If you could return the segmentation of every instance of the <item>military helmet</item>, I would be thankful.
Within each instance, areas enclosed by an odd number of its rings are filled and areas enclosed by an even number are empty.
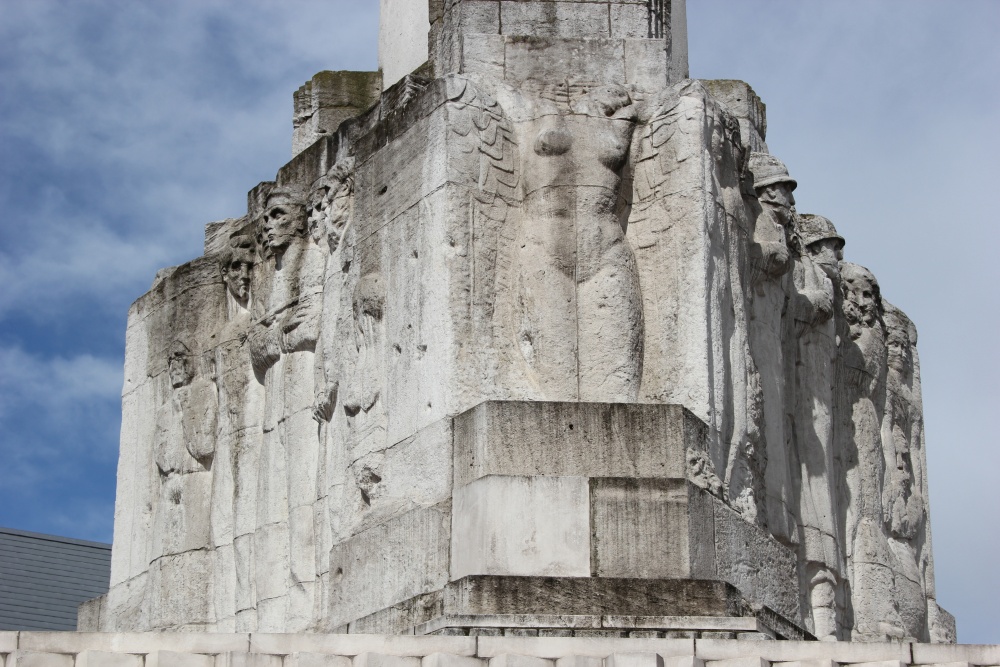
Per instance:
[[[783,182],[789,183],[793,191],[797,186],[797,181],[789,176],[786,166],[777,158],[767,153],[759,153],[755,152],[750,155],[748,166],[754,176],[754,188],[759,189],[776,183]]]
[[[838,234],[836,228],[830,220],[820,215],[808,214],[801,214],[795,218],[795,226],[803,245],[807,247],[813,243],[828,239],[835,239],[839,242],[841,249],[845,243],[844,238]]]

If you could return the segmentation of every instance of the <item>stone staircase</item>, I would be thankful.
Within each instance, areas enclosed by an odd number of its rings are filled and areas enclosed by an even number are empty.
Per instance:
[[[238,633],[230,634],[183,632],[137,633],[27,632],[0,632],[0,663],[5,667],[907,667],[911,665],[961,667],[1000,665],[1000,645],[980,645],[901,643],[865,643],[696,638],[469,636],[438,636]]]

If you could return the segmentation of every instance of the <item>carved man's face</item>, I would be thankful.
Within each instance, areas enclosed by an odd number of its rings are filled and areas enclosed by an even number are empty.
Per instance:
[[[253,267],[253,263],[243,259],[235,258],[222,268],[223,278],[229,291],[235,299],[241,302],[246,302],[249,297],[251,281],[251,275]]]
[[[877,284],[868,276],[861,273],[851,272],[844,276],[845,286],[845,313],[850,321],[872,327],[878,322],[879,292]]]
[[[905,376],[908,375],[912,368],[912,351],[908,332],[904,329],[896,327],[889,328],[887,339],[887,360],[890,367],[895,371]]]
[[[300,230],[304,213],[303,208],[297,205],[283,203],[269,207],[264,215],[262,226],[263,243],[272,254],[277,251],[282,251],[289,246]]]
[[[788,182],[783,181],[765,186],[759,189],[758,194],[759,200],[763,203],[786,210],[790,210],[795,204],[792,185]]]
[[[168,367],[168,375],[172,387],[178,388],[187,384],[191,378],[187,356],[179,354],[172,354],[169,360]]]
[[[310,236],[317,244],[321,243],[323,237],[326,231],[326,224],[327,210],[329,206],[330,187],[325,185],[315,192],[313,196],[313,202],[309,209],[308,220],[308,228]]]
[[[842,244],[838,239],[830,238],[813,242],[808,247],[810,255],[815,263],[819,265],[822,269],[830,278],[835,280],[840,276],[839,263],[843,258],[843,253]]]

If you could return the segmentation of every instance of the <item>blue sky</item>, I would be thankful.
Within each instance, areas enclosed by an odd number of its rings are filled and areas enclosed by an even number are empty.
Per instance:
[[[6,0],[0,8],[0,414],[0,526],[111,541],[125,323],[129,304],[148,289],[156,270],[200,255],[204,223],[244,213],[246,190],[272,176],[291,154],[291,93],[318,70],[376,68],[377,0],[177,0],[139,3],[120,0]],[[768,104],[768,144],[799,180],[798,209],[832,218],[847,241],[846,258],[868,266],[878,276],[885,296],[915,319],[920,336],[939,602],[958,616],[960,641],[1000,643],[1000,503],[995,492],[1000,456],[994,421],[1000,405],[1000,354],[994,338],[1000,328],[997,212],[990,202],[1000,183],[1000,39],[1000,2],[912,0],[805,2],[801,0],[688,0],[691,71],[698,78],[736,78],[748,81]]]

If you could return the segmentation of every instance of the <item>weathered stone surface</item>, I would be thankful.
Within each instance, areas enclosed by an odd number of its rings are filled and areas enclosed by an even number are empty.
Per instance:
[[[12,667],[73,667],[74,663],[74,658],[70,655],[64,655],[53,653],[39,652],[19,650],[15,650],[8,655],[6,659],[6,665]]]
[[[489,475],[456,490],[453,507],[453,538],[451,542],[451,578],[455,580],[471,575],[499,575],[588,576],[591,570],[590,557],[589,485],[585,477],[521,477]]]
[[[106,598],[82,608],[80,628],[105,630],[440,633],[557,640],[568,630],[594,639],[702,632],[702,640],[735,636],[954,642],[954,620],[935,601],[917,330],[904,313],[883,300],[873,274],[842,259],[844,240],[823,216],[796,213],[788,167],[767,152],[764,104],[745,82],[688,80],[684,0],[381,0],[380,73],[321,72],[295,93],[294,158],[249,193],[246,213],[207,226],[204,257],[162,271],[129,313],[111,588]],[[728,618],[735,624],[613,625],[552,621],[553,617],[687,616]],[[359,653],[398,655],[372,646]]]
[[[144,656],[124,653],[114,653],[103,651],[91,651],[87,650],[76,655],[75,662],[75,667],[143,667],[144,661]]]

